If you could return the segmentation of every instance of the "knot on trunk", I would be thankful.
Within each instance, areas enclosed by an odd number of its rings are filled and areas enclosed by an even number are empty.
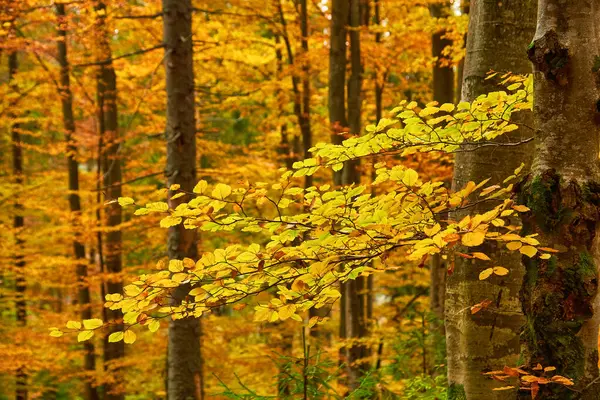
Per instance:
[[[530,60],[533,64],[536,70],[542,72],[547,80],[553,81],[561,86],[565,86],[568,82],[569,56],[569,52],[567,48],[561,44],[557,34],[554,30],[550,30],[540,38],[534,40],[530,45],[527,52]]]

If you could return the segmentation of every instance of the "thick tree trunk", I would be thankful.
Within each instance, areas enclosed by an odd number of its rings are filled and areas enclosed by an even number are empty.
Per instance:
[[[523,269],[518,254],[488,244],[479,250],[489,255],[495,265],[505,266],[511,273],[503,279],[479,281],[478,274],[484,266],[482,262],[455,257],[454,273],[447,280],[445,315],[448,361],[449,399],[510,399],[516,396],[515,391],[491,391],[499,385],[481,373],[486,371],[502,369],[506,365],[516,365],[519,355],[519,331],[524,322],[521,312],[518,294],[523,277]],[[471,2],[469,30],[462,91],[462,100],[471,101],[481,94],[499,89],[493,80],[484,81],[488,70],[528,73],[531,69],[523,53],[534,31],[536,0],[499,2],[492,1]],[[455,160],[454,187],[461,188],[469,181],[479,182],[491,176],[490,185],[499,184],[523,162],[528,163],[532,150],[529,146],[506,148],[500,147],[470,152],[458,153]],[[469,313],[468,308],[486,299],[491,300],[493,305],[475,314]],[[522,128],[514,133],[511,138],[518,141],[520,137],[531,136],[531,132]],[[488,206],[482,205],[475,208],[477,212],[485,211]],[[464,216],[460,214],[450,216],[456,220]],[[521,115],[526,119],[532,116]]]
[[[599,130],[598,125],[600,90],[600,76],[598,70],[598,54],[600,47],[596,25],[600,4],[597,0],[539,0],[537,31],[528,51],[529,57],[534,66],[534,113],[537,143],[531,174],[522,194],[522,200],[532,211],[525,216],[524,233],[539,233],[539,241],[561,251],[547,260],[524,258],[526,274],[521,293],[521,300],[527,321],[522,335],[525,364],[530,367],[540,363],[544,366],[555,366],[559,374],[575,380],[577,392],[559,385],[540,385],[540,397],[544,399],[600,399],[600,382],[598,366],[598,326],[600,322],[597,288],[599,252],[598,233],[600,214]]]
[[[105,197],[106,201],[115,200],[121,197],[121,157],[119,153],[120,144],[119,139],[116,76],[112,61],[104,62],[99,66],[97,81],[97,94],[100,134],[103,145],[102,151],[102,174]],[[105,226],[111,230],[105,235],[104,262],[106,272],[111,275],[106,283],[106,289],[108,293],[121,293],[123,289],[122,279],[120,275],[122,268],[122,232],[118,228],[122,221],[122,214],[121,207],[114,202],[105,211]],[[121,322],[111,325],[104,339],[104,354],[105,368],[118,376],[116,384],[105,384],[105,400],[123,400],[124,396],[118,387],[121,377],[114,365],[119,360],[124,358],[124,342],[108,343],[108,336],[113,332],[124,330]],[[98,61],[110,60],[112,56],[105,19],[107,11],[104,2],[97,2],[94,7],[97,14],[96,26],[97,30]],[[106,315],[109,321],[122,321],[123,315],[120,310],[107,310]]]
[[[56,11],[58,27],[58,33],[61,39],[57,41],[58,61],[61,67],[59,92],[61,99],[65,139],[67,146],[69,201],[70,210],[72,214],[75,236],[73,243],[74,256],[77,262],[76,272],[78,284],[78,302],[81,309],[80,314],[82,319],[92,319],[89,286],[87,280],[87,263],[84,244],[80,240],[81,236],[79,220],[81,212],[81,204],[79,194],[79,184],[78,163],[76,157],[77,149],[73,141],[73,135],[75,131],[75,121],[73,111],[73,99],[70,84],[70,70],[68,61],[67,48],[66,14],[64,4],[56,4]],[[92,375],[95,371],[95,349],[92,341],[83,342],[84,350],[84,368]],[[97,389],[88,380],[85,384],[85,400],[99,400]]]
[[[167,149],[167,159],[166,174],[168,187],[177,183],[183,191],[191,192],[196,183],[196,133],[192,33],[192,16],[193,10],[191,0],[163,0],[164,41],[166,46],[165,64],[166,72],[167,109],[167,124],[165,134]],[[185,318],[169,322],[168,358],[168,400],[204,399],[204,392],[201,349],[201,324],[198,318]],[[170,259],[182,259],[186,257],[196,260],[198,255],[197,245],[198,235],[195,230],[185,229],[182,224],[168,229],[168,255]],[[179,304],[189,291],[189,287],[182,286],[174,292],[173,304]],[[169,191],[169,206],[174,209],[186,198],[170,199],[175,192]]]
[[[27,314],[26,297],[25,299],[27,285],[25,276],[25,262],[23,252],[24,241],[22,238],[22,233],[24,226],[23,205],[17,200],[14,205],[15,211],[15,215],[13,221],[13,225],[15,237],[15,287],[16,291],[15,296],[15,309],[17,326],[23,328],[27,325]],[[11,143],[13,159],[13,176],[16,184],[20,186],[24,185],[23,171],[23,157],[22,144],[19,124],[15,123],[11,127]],[[28,400],[28,391],[27,382],[28,376],[26,370],[21,367],[16,371],[16,400]],[[18,57],[16,52],[10,52],[8,60],[8,70],[9,74],[8,81],[11,84],[17,72],[18,66]],[[16,115],[10,116],[14,119]]]

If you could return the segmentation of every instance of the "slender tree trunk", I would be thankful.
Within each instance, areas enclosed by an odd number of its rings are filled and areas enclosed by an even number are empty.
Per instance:
[[[291,171],[294,160],[288,136],[287,123],[280,123],[280,132],[281,140],[279,148],[279,153],[283,159],[284,164],[287,169]],[[276,53],[277,70],[276,72],[278,81],[281,81],[283,76],[283,55],[281,47],[281,40],[280,35],[275,35]],[[284,108],[284,100],[280,89],[278,89],[277,98],[279,109],[279,116],[281,117],[285,115]]]
[[[484,266],[483,262],[455,257],[454,273],[448,277],[447,285],[445,315],[448,362],[449,399],[509,399],[515,397],[515,391],[492,391],[498,384],[481,373],[486,371],[502,369],[506,365],[516,365],[519,355],[519,332],[524,321],[522,317],[518,294],[524,276],[519,255],[493,245],[484,245],[479,251],[488,254],[495,265],[501,265],[509,269],[511,273],[502,279],[479,281],[478,274]],[[523,53],[534,31],[536,0],[502,2],[472,1],[462,92],[463,101],[472,101],[481,94],[499,89],[493,80],[484,80],[489,69],[519,73],[527,73],[532,70]],[[483,149],[473,152],[457,153],[455,161],[454,188],[461,188],[469,181],[479,182],[491,176],[490,185],[499,184],[522,163],[529,163],[532,151],[531,145],[517,148],[500,147]],[[469,307],[486,300],[491,300],[493,305],[475,314],[468,312]],[[522,128],[509,137],[517,142],[518,138],[531,136],[531,132]],[[477,212],[485,212],[489,206],[481,205],[473,209]],[[531,115],[524,114],[520,116],[522,122],[530,121]],[[462,218],[463,214],[449,216],[455,220]]]
[[[458,63],[457,70],[457,77],[456,81],[459,88],[462,86],[464,70],[465,59],[464,58]],[[470,0],[461,0],[460,9],[461,15],[466,15],[467,17],[470,13]],[[456,90],[455,97],[455,102],[458,103],[461,99],[461,95],[460,90]],[[464,35],[464,42],[466,46],[467,35]]]
[[[359,277],[355,280],[351,280],[341,285],[342,318],[344,323],[342,338],[351,341],[346,348],[344,356],[346,364],[347,384],[350,390],[357,388],[363,374],[368,367],[363,358],[368,357],[367,345],[356,343],[367,336],[367,307],[366,303],[368,287],[366,277]],[[351,72],[348,82],[348,122],[350,134],[359,135],[361,131],[362,81],[363,70],[360,45],[360,24],[361,20],[360,5],[360,0],[350,0],[349,5],[350,29],[350,56]],[[342,184],[348,185],[361,182],[358,161],[350,161],[345,163],[342,173]]]
[[[24,228],[23,206],[17,198],[14,205],[15,213],[13,224],[15,235],[15,271],[16,281],[15,306],[17,327],[24,328],[27,324],[27,311],[25,294],[27,286],[25,275],[25,263],[23,251],[24,241],[22,238],[22,232]],[[18,122],[11,125],[11,141],[13,160],[13,175],[16,184],[20,186],[24,185],[23,155],[20,128]],[[28,391],[27,382],[28,376],[26,371],[22,366],[16,371],[16,400],[28,400]],[[9,55],[8,62],[9,84],[12,84],[18,68],[18,58],[17,53],[13,51]],[[17,118],[13,114],[12,119]]]
[[[530,176],[520,199],[532,210],[524,217],[524,234],[539,233],[539,241],[561,251],[547,260],[524,257],[526,272],[521,293],[521,300],[527,322],[521,335],[525,362],[528,368],[540,363],[544,366],[555,366],[558,374],[574,379],[577,392],[559,385],[540,385],[540,399],[600,399],[600,380],[598,366],[598,335],[600,298],[596,297],[600,251],[598,234],[600,214],[599,128],[600,80],[598,57],[600,49],[600,35],[597,30],[600,3],[596,0],[539,0],[537,30],[527,53],[534,66],[534,113],[537,144]]]
[[[374,80],[375,84],[375,95],[376,117],[376,121],[377,123],[381,120],[383,112],[383,98],[384,82],[380,82],[380,78],[377,73]],[[381,24],[380,11],[380,0],[374,0],[374,24],[378,26]],[[381,43],[382,34],[378,31],[375,34],[375,41],[377,44]]]
[[[64,4],[56,4],[56,9],[58,28],[58,33],[61,39],[57,41],[58,60],[61,67],[59,92],[61,99],[63,119],[63,123],[65,130],[65,139],[67,146],[69,200],[69,204],[75,230],[75,237],[73,243],[74,256],[77,262],[76,271],[78,283],[78,300],[82,319],[92,319],[90,292],[87,280],[87,263],[84,245],[81,241],[80,225],[79,221],[81,214],[81,205],[79,193],[79,177],[78,170],[79,166],[76,157],[77,149],[73,141],[73,135],[75,131],[75,121],[73,113],[73,99],[70,84],[70,70],[68,61],[67,48],[66,14]],[[85,341],[84,346],[84,369],[93,375],[95,371],[95,349],[92,341]],[[97,389],[88,380],[85,384],[85,398],[89,400],[99,400]]]
[[[311,117],[310,103],[311,93],[311,66],[309,56],[308,38],[310,34],[308,17],[307,0],[299,0],[300,6],[301,47],[303,59],[302,60],[302,118],[299,120],[302,138],[303,154],[304,159],[310,158],[310,154],[309,150],[312,146]],[[311,187],[313,180],[312,175],[305,177],[305,188]]]
[[[347,33],[346,25],[348,20],[349,10],[349,0],[332,0],[331,10],[330,39],[329,70],[329,78],[328,107],[329,119],[331,127],[331,142],[335,144],[341,144],[348,126],[346,114],[346,97]],[[334,173],[334,184],[338,186],[342,184],[341,180],[342,176],[341,171]]]
[[[446,29],[441,29],[432,34],[432,55],[434,59],[433,72],[433,99],[441,104],[455,102],[455,80],[454,71],[452,66],[447,66],[442,62],[444,58],[443,51],[446,47],[452,45],[452,41],[443,37],[447,34]],[[430,270],[430,306],[432,311],[440,320],[444,320],[444,310],[447,270],[446,264],[440,255],[433,255],[429,264]],[[430,15],[434,18],[447,17],[449,4],[444,6],[438,3],[429,6]]]
[[[163,0],[163,18],[164,40],[166,47],[165,63],[167,100],[167,123],[165,133],[167,148],[167,164],[166,168],[167,186],[180,185],[182,191],[192,192],[196,182],[196,132],[192,35],[192,16],[193,10],[191,0]],[[169,322],[168,358],[168,400],[204,399],[204,391],[201,349],[201,321],[196,318],[185,318]],[[190,258],[196,260],[198,256],[198,235],[195,230],[185,229],[182,224],[168,229],[168,255],[170,259]],[[174,293],[173,304],[179,304],[186,296],[190,288],[182,285]],[[176,192],[169,191],[169,206],[175,209],[185,198],[171,199]]]
[[[99,67],[97,79],[97,93],[99,130],[103,145],[102,162],[103,184],[106,201],[115,200],[122,195],[121,186],[122,179],[118,119],[116,76],[112,61],[102,63]],[[118,228],[122,222],[122,214],[121,207],[113,202],[105,211],[105,226],[110,229],[106,236],[104,254],[104,262],[106,273],[110,274],[106,286],[108,293],[121,293],[123,289],[122,279],[119,275],[122,271],[122,232]],[[98,60],[110,60],[112,56],[105,19],[107,11],[104,2],[96,2],[94,6],[97,16],[96,24],[97,32]],[[123,322],[118,322],[111,325],[104,340],[104,354],[105,368],[113,374],[120,375],[114,365],[119,360],[124,358],[124,342],[108,343],[108,337],[110,333],[123,330]],[[121,380],[120,376],[115,383],[105,384],[105,400],[123,400],[124,396],[118,387]],[[108,320],[115,321],[122,321],[123,313],[119,310],[106,310]]]

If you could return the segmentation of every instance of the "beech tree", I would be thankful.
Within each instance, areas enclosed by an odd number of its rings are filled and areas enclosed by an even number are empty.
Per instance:
[[[481,260],[455,256],[450,266],[451,272],[447,283],[446,306],[446,321],[449,388],[449,399],[507,398],[516,395],[516,389],[509,393],[491,391],[497,384],[481,373],[516,365],[520,354],[519,333],[525,322],[521,315],[519,291],[523,277],[520,255],[512,251],[484,244],[480,251],[486,254],[496,263],[509,269],[511,273],[506,276],[480,281],[478,267],[486,263]],[[489,71],[520,73],[525,74],[532,70],[524,52],[534,33],[536,1],[521,1],[502,4],[491,2],[471,2],[470,19],[462,87],[462,101],[473,101],[480,95],[497,90],[497,79],[487,79]],[[491,177],[490,184],[501,184],[506,177],[523,162],[529,165],[533,147],[530,143],[512,147],[486,148],[473,151],[467,148],[456,154],[453,187],[458,188],[463,186],[469,181],[477,181]],[[532,137],[530,115],[522,114],[515,119],[522,125],[520,129],[499,140],[505,143],[520,142]],[[469,312],[469,306],[490,302],[489,306],[476,313]],[[483,203],[475,206],[479,213],[488,210],[494,205]],[[467,214],[463,212],[450,216],[458,221]]]

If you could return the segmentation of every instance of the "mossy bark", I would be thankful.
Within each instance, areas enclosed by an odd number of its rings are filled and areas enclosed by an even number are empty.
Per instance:
[[[529,47],[528,54],[535,67],[534,94],[534,109],[536,133],[536,149],[531,173],[520,198],[531,210],[525,217],[523,230],[525,234],[539,233],[538,241],[560,251],[547,260],[525,258],[526,276],[521,292],[521,298],[527,322],[522,332],[523,354],[526,366],[538,364],[557,367],[556,373],[575,380],[575,388],[566,388],[560,385],[540,385],[540,397],[544,399],[600,399],[598,360],[598,327],[599,323],[597,294],[598,238],[597,232],[600,215],[600,172],[598,168],[599,138],[597,103],[599,99],[598,76],[593,67],[599,46],[595,24],[600,2],[589,0],[540,0],[536,35]]]
[[[483,281],[479,281],[479,272],[492,264],[455,257],[454,274],[448,276],[445,304],[445,313],[449,385],[454,390],[449,391],[449,399],[515,399],[516,391],[492,391],[494,387],[506,386],[485,376],[481,372],[501,369],[506,365],[516,365],[520,353],[519,336],[520,329],[524,322],[519,301],[519,291],[522,282],[523,270],[519,256],[496,246],[486,245],[478,250],[489,255],[494,264],[509,268],[510,272],[506,277],[496,277]],[[462,97],[463,101],[472,101],[481,94],[499,90],[496,81],[484,79],[490,70],[518,73],[529,73],[532,69],[525,56],[526,48],[534,33],[536,0],[521,1],[473,1],[470,5],[470,21],[463,78]],[[508,147],[501,146],[456,154],[453,188],[461,188],[470,181],[478,182],[491,177],[490,185],[499,184],[522,163],[528,164],[533,150],[530,146]],[[521,128],[508,137],[500,137],[499,141],[517,141],[532,136],[532,131]],[[493,301],[489,307],[475,314],[469,313],[469,307],[485,300]],[[522,113],[519,122],[530,125],[531,114]],[[483,204],[475,208],[476,213],[486,211],[488,206]],[[449,216],[455,220],[462,218],[463,214],[459,213]]]

